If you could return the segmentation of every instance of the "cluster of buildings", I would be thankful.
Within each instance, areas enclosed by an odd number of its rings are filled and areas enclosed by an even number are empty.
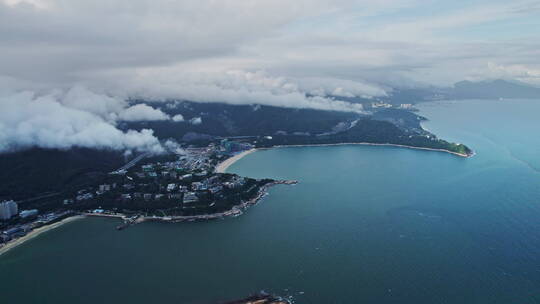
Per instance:
[[[171,200],[185,204],[192,204],[202,200],[211,202],[212,198],[223,198],[228,194],[222,191],[226,189],[236,189],[244,185],[246,180],[240,177],[231,177],[213,173],[218,162],[237,152],[252,148],[252,144],[225,139],[217,143],[211,143],[206,147],[188,147],[176,160],[144,164],[136,169],[120,170],[112,172],[108,182],[79,190],[70,197],[63,200],[64,205],[78,205],[82,206],[91,205],[95,202],[110,200],[121,201],[162,201]]]
[[[413,109],[413,105],[411,104],[400,104],[399,108],[402,109],[410,110]]]
[[[193,174],[185,174],[187,175],[177,176],[178,182],[171,182],[174,180],[170,178],[166,179],[166,184],[160,185],[160,191],[157,193],[148,193],[136,192],[124,193],[119,196],[123,200],[127,200],[142,199],[146,201],[167,199],[180,201],[184,204],[190,204],[198,202],[202,193],[210,193],[214,195],[219,195],[225,188],[230,189],[238,188],[244,185],[246,181],[244,178],[235,176],[224,181],[222,176],[216,174],[204,177],[198,181],[191,181],[195,175]],[[147,184],[141,184],[138,186],[144,186]],[[134,184],[132,188],[137,188]]]
[[[29,232],[38,227],[49,224],[67,216],[73,213],[70,211],[66,211],[58,213],[54,212],[49,213],[42,215],[38,215],[38,210],[32,209],[34,210],[24,210],[19,213],[20,218],[24,218],[35,217],[35,220],[29,222],[25,222],[12,225],[0,232],[0,244],[5,243],[11,240],[24,236]]]
[[[225,140],[218,144],[211,144],[207,147],[201,148],[187,148],[184,153],[176,161],[155,163],[143,165],[137,172],[129,171],[115,172],[109,182],[77,191],[72,198],[63,199],[64,205],[81,203],[88,200],[96,200],[102,198],[109,199],[114,196],[119,200],[133,200],[148,201],[173,200],[182,204],[188,208],[195,207],[194,203],[200,202],[202,197],[206,197],[210,206],[215,203],[211,198],[225,198],[228,194],[223,190],[232,189],[239,189],[246,184],[246,179],[235,175],[213,174],[214,170],[219,160],[237,152],[252,148],[251,144]],[[54,212],[40,215],[37,209],[19,211],[19,205],[11,200],[0,202],[0,221],[6,221],[0,234],[0,244],[21,237],[37,227],[51,223],[73,211]],[[93,211],[97,213],[102,213],[106,211],[100,208]],[[11,219],[15,221],[6,222]]]
[[[223,153],[227,154],[234,153],[251,149],[254,147],[251,143],[232,141],[228,139],[223,139],[220,143],[220,145],[218,149],[219,153],[223,154]]]
[[[220,144],[212,144],[203,148],[187,148],[184,154],[180,155],[177,160],[144,164],[134,171],[124,171],[121,175],[117,172],[112,176],[122,176],[118,178],[114,177],[115,182],[101,184],[95,187],[81,190],[72,198],[63,200],[65,205],[94,199],[100,199],[104,194],[113,192],[112,196],[108,194],[107,199],[115,198],[122,201],[150,201],[173,200],[185,204],[191,204],[199,202],[204,195],[221,196],[224,189],[235,189],[245,185],[246,179],[237,176],[225,178],[220,174],[212,173],[219,160],[238,151],[250,149],[252,145],[223,139]]]
[[[23,210],[19,212],[18,204],[14,201],[12,200],[8,200],[10,201],[4,201],[0,203],[0,220],[8,220],[13,218],[17,216],[22,219],[31,217],[39,215],[38,214],[38,210],[34,209],[30,210]]]
[[[391,104],[380,101],[378,102],[372,102],[371,104],[371,108],[377,109],[382,108],[392,108],[392,106]]]

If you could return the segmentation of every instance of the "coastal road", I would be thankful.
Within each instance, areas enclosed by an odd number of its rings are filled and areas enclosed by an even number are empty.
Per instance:
[[[112,173],[127,170],[132,167],[134,166],[140,161],[146,157],[150,155],[150,153],[144,153],[136,157],[129,162],[120,168],[112,172]]]

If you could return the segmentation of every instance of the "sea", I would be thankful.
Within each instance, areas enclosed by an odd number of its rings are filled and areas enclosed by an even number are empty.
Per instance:
[[[161,223],[145,223],[120,231],[115,230],[117,220],[91,218],[72,222],[40,235],[0,257],[0,303],[192,303],[215,304],[244,297],[262,291],[291,298],[296,303],[453,303],[457,304],[478,303],[540,303],[540,100],[503,100],[491,101],[466,100],[425,103],[419,106],[419,114],[428,118],[423,127],[445,139],[466,144],[477,153],[470,159],[445,153],[384,146],[343,145],[339,146],[278,148],[251,153],[228,168],[228,172],[256,178],[295,179],[300,184],[274,186],[262,201],[239,217],[205,222],[171,224]]]

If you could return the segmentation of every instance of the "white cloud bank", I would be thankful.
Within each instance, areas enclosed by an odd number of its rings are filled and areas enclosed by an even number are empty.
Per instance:
[[[172,120],[175,122],[182,122],[184,121],[184,117],[180,114],[178,114],[174,116],[173,115]]]
[[[137,104],[126,109],[119,115],[119,119],[125,121],[157,121],[168,120],[171,118],[166,114],[161,111],[161,110],[153,108],[145,104]]]
[[[163,113],[147,106],[142,106],[125,107],[126,103],[109,97],[92,93],[81,88],[77,88],[64,93],[58,91],[45,95],[39,96],[31,92],[24,92],[0,97],[0,131],[0,152],[22,149],[33,147],[66,149],[73,147],[98,148],[120,150],[133,150],[156,153],[162,152],[163,148],[151,130],[145,129],[138,131],[131,130],[121,131],[116,126],[116,120],[163,119]],[[82,103],[86,100],[93,100],[93,103]]]
[[[198,125],[202,124],[202,118],[200,117],[195,117],[191,119],[190,120],[189,122],[194,125]]]

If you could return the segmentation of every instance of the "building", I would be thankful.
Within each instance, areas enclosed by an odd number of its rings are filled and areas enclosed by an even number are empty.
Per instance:
[[[246,150],[253,148],[253,145],[246,143],[232,141],[225,139],[224,138],[221,142],[221,147],[226,151],[224,152],[231,153],[238,152]]]
[[[17,203],[12,200],[8,201],[5,201],[1,203],[0,204],[0,220],[7,220],[11,218],[16,215],[17,215],[18,211],[18,207]]]
[[[181,180],[185,180],[190,179],[194,176],[191,174],[186,174],[184,175],[179,178]]]
[[[223,190],[223,186],[219,185],[215,186],[209,189],[212,194],[215,194]]]
[[[143,165],[142,168],[143,171],[146,172],[152,172],[154,170],[153,165]]]
[[[207,190],[207,187],[205,183],[199,182],[193,182],[192,185],[192,190],[197,191],[202,191]]]
[[[3,234],[11,239],[15,237],[20,237],[25,235],[26,234],[22,228],[20,227],[16,227],[3,231]]]
[[[403,109],[413,109],[413,105],[411,104],[400,104],[400,108]]]
[[[168,194],[168,198],[171,199],[181,199],[182,197],[182,193],[170,193],[172,194]]]
[[[99,191],[103,193],[104,192],[109,191],[111,190],[111,186],[108,184],[102,184],[104,185],[99,185]]]
[[[189,192],[184,195],[183,202],[185,204],[191,203],[198,202],[199,199],[198,198],[195,192]]]
[[[38,214],[38,210],[36,209],[33,209],[29,210],[22,210],[19,215],[20,215],[21,218],[25,218],[37,216]]]

